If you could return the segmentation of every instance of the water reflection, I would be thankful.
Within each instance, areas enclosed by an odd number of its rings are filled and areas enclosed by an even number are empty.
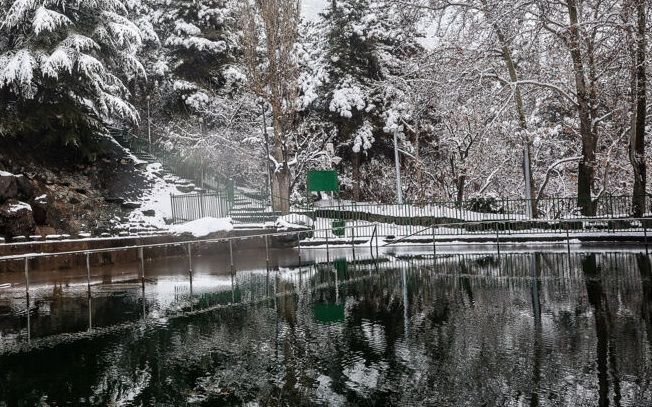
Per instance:
[[[377,259],[357,252],[354,257],[322,263],[296,256],[294,265],[273,263],[231,273],[228,261],[217,266],[202,258],[162,266],[150,263],[134,271],[83,276],[83,283],[71,275],[56,283],[33,285],[28,313],[24,288],[0,291],[0,366],[0,398],[8,405],[56,404],[179,405],[238,405],[249,402],[263,404],[370,405],[650,405],[652,398],[652,264],[645,254],[502,254],[500,258],[484,255],[415,256],[407,254]],[[18,351],[30,338],[30,352]],[[30,318],[27,338],[25,318]]]

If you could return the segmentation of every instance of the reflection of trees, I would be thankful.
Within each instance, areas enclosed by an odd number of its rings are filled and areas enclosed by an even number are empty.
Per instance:
[[[652,266],[650,258],[647,254],[639,253],[636,258],[642,286],[641,308],[641,319],[645,327],[645,331],[647,339],[648,349],[648,354],[652,354]],[[652,377],[650,363],[649,361],[646,369],[639,374],[643,382],[641,386],[643,389],[652,387]],[[649,393],[638,396],[643,400],[645,396],[650,397]]]
[[[642,285],[642,290],[641,313],[642,319],[645,325],[650,351],[652,353],[652,265],[649,256],[639,252],[636,257],[637,263]]]
[[[647,257],[591,255],[569,268],[562,255],[524,256],[504,254],[500,264],[486,257],[456,256],[440,260],[435,271],[427,261],[397,261],[377,274],[372,264],[341,270],[337,277],[332,267],[316,266],[302,277],[302,289],[294,273],[238,277],[243,302],[260,298],[268,291],[282,293],[273,300],[253,305],[241,305],[167,321],[164,325],[136,325],[129,331],[33,353],[30,357],[1,358],[0,397],[10,403],[25,395],[34,401],[46,394],[52,403],[84,399],[99,405],[132,399],[134,404],[183,405],[189,401],[212,405],[238,405],[255,401],[262,405],[345,404],[447,405],[558,404],[591,404],[617,396],[614,378],[619,379],[625,396],[641,400],[650,393],[650,368],[645,329],[651,330],[652,271]],[[315,304],[343,304],[345,320],[341,322],[319,322],[312,313]],[[622,404],[637,404],[623,397]],[[403,299],[404,282],[409,300]],[[598,374],[591,370],[597,359]]]
[[[543,332],[541,310],[540,285],[541,287],[540,270],[540,256],[537,254],[530,256],[532,277],[531,288],[531,297],[534,329],[533,336],[534,345],[533,343],[532,382],[532,392],[530,398],[530,405],[534,407],[540,405],[540,389],[542,364],[543,342]]]
[[[583,258],[582,265],[585,276],[585,280],[588,299],[594,311],[596,336],[597,338],[597,357],[599,406],[605,406],[609,404],[609,389],[608,368],[609,340],[608,312],[608,306],[605,299],[601,280],[600,271],[596,263],[596,259],[595,255],[590,255]]]

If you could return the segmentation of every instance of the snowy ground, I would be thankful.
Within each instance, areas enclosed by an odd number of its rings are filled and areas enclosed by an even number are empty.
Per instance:
[[[175,225],[170,228],[170,232],[179,235],[189,234],[196,238],[203,238],[216,233],[222,232],[227,233],[233,230],[233,224],[231,218],[222,218],[220,219],[208,217],[199,219],[179,225]]]
[[[130,227],[138,226],[145,228],[152,227],[158,229],[167,230],[168,226],[165,220],[172,218],[172,211],[170,195],[183,193],[178,188],[179,182],[181,178],[171,175],[161,176],[162,164],[158,163],[147,164],[145,171],[147,177],[152,183],[152,187],[135,203],[140,205],[140,208],[133,210],[128,217]],[[146,216],[143,212],[154,210],[154,216]]]

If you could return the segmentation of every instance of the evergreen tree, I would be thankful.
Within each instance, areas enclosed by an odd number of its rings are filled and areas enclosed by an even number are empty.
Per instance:
[[[235,17],[233,3],[225,0],[210,0],[201,2],[190,0],[159,1],[155,0],[152,5],[154,13],[153,22],[159,31],[159,36],[162,40],[164,57],[157,61],[156,68],[159,79],[172,87],[174,97],[166,102],[170,114],[185,113],[200,114],[210,106],[216,93],[228,93],[232,85],[242,80],[242,76],[233,66],[236,49],[233,26]]]
[[[144,75],[144,68],[135,55],[142,41],[140,30],[127,16],[129,12],[126,2],[118,0],[82,0],[60,1],[38,0],[3,0],[0,4],[2,23],[0,27],[0,114],[4,118],[0,123],[0,135],[29,136],[42,136],[54,141],[87,147],[92,136],[106,132],[107,125],[115,120],[138,121],[138,114],[128,100],[130,93],[124,83]]]
[[[383,82],[389,77],[400,74],[404,66],[403,60],[422,49],[416,41],[418,36],[412,21],[407,21],[394,3],[386,1],[360,0],[333,0],[322,16],[322,25],[325,41],[320,44],[323,50],[322,68],[312,70],[319,79],[312,82],[317,84],[316,95],[311,101],[313,108],[321,111],[324,117],[345,164],[352,164],[351,184],[354,198],[360,197],[360,166],[371,151],[377,139],[382,135],[388,113],[385,108],[391,104],[383,88]]]

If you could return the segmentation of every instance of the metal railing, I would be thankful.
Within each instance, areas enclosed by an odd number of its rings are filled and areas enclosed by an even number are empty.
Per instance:
[[[517,220],[534,218],[545,219],[555,219],[586,218],[577,206],[577,197],[551,197],[538,200],[536,207],[536,216],[530,216],[528,209],[532,207],[532,199],[477,199],[460,202],[454,201],[435,201],[424,203],[389,204],[373,203],[346,203],[315,207],[317,211],[334,211],[346,213],[351,212],[390,217],[425,217],[464,221],[507,220]],[[632,197],[625,195],[603,195],[594,202],[595,212],[592,217],[603,218],[628,217],[633,214]],[[648,211],[652,211],[652,197],[646,196],[646,207]]]
[[[444,241],[477,242],[489,242],[496,238],[522,242],[532,241],[537,242],[558,240],[569,235],[583,237],[600,236],[600,240],[624,240],[629,236],[635,236],[637,241],[647,237],[648,232],[652,227],[652,218],[614,218],[592,219],[542,220],[494,220],[470,222],[417,223],[402,225],[361,221],[347,221],[343,224],[337,220],[318,218],[313,225],[315,229],[312,241],[323,241],[328,240],[333,244],[348,244],[351,240],[359,244],[382,237],[387,242],[408,241],[415,244],[432,242],[433,238]]]
[[[218,191],[203,193],[204,192],[179,195],[171,195],[172,221],[175,224],[182,223],[199,219],[206,217],[222,218],[227,217],[233,205],[233,196],[225,192]]]
[[[557,221],[571,220],[575,221],[588,220],[615,220],[632,219],[632,196],[618,196],[604,195],[595,201],[595,216],[582,216],[576,204],[576,198],[546,198],[539,201],[537,207],[537,218],[529,217],[528,210],[532,200],[524,199],[507,199],[486,201],[470,200],[461,204],[451,201],[434,202],[426,204],[402,204],[346,203],[338,205],[320,206],[307,211],[296,211],[297,215],[309,213],[315,220],[318,229],[328,228],[332,223],[344,221],[348,225],[362,226],[372,224],[379,224],[379,234],[384,235],[407,236],[423,227],[448,224],[462,224],[464,232],[481,227],[472,223],[508,222],[517,229],[529,228],[532,222],[544,221],[536,224],[546,230],[553,230]],[[652,204],[651,198],[647,196],[648,211]]]

